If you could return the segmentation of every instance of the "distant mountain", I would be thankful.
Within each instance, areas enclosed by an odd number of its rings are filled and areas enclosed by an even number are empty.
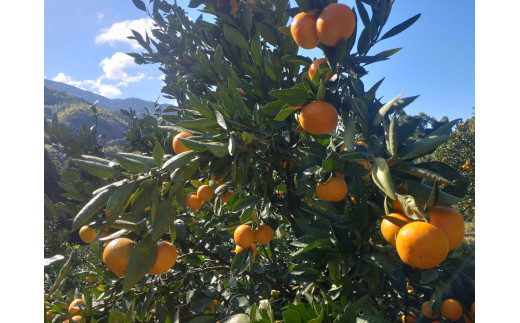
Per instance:
[[[67,93],[48,86],[44,86],[44,118],[50,121],[54,112],[57,114],[59,122],[65,125],[75,133],[83,124],[90,126],[95,124],[93,113],[90,108],[92,104],[88,101],[82,98]],[[97,107],[98,117],[98,134],[103,135],[100,141],[100,145],[121,145],[124,139],[124,132],[129,130],[128,117],[124,116],[119,110],[108,110],[100,106]]]
[[[119,111],[120,109],[129,110],[130,107],[139,113],[144,112],[146,107],[153,114],[155,107],[154,102],[150,101],[146,101],[138,98],[116,99],[109,99],[105,97],[67,84],[46,79],[44,79],[44,85],[66,93],[85,100],[91,104],[98,100],[97,106],[102,107],[108,110],[115,110]],[[162,109],[166,108],[169,104],[160,104]]]

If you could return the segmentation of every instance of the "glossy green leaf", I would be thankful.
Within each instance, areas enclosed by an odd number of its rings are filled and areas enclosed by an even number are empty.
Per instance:
[[[392,199],[395,199],[396,195],[396,191],[395,186],[392,179],[391,174],[386,161],[384,158],[379,158],[379,157],[375,159],[372,168],[372,178],[375,184],[388,196]]]
[[[164,151],[162,147],[159,142],[159,141],[156,140],[153,152],[153,157],[157,167],[161,167],[163,160],[164,155]]]
[[[85,224],[98,212],[105,206],[107,202],[113,191],[113,189],[106,189],[99,193],[92,198],[88,203],[83,206],[76,216],[73,221],[72,228],[71,232],[75,231]]]
[[[231,266],[231,270],[234,275],[239,274],[246,270],[249,266],[250,262],[250,259],[252,255],[252,250],[249,248],[241,251],[234,256]]]
[[[246,51],[250,48],[249,47],[246,40],[242,34],[236,29],[232,27],[227,24],[224,24],[223,30],[224,36],[230,43]]]
[[[167,232],[175,219],[176,211],[172,206],[172,202],[168,199],[164,199],[158,201],[156,208],[152,209],[152,224],[150,232],[149,232],[153,240],[155,241],[159,240],[162,235]],[[155,209],[155,217],[153,212]]]
[[[403,94],[404,93],[402,93],[385,104],[380,108],[378,112],[375,116],[372,123],[372,127],[375,127],[379,125],[382,121],[384,117],[389,110],[398,100]]]
[[[120,174],[119,170],[115,168],[101,163],[83,160],[75,159],[71,159],[74,163],[87,173],[96,177],[108,179],[114,178]]]
[[[157,245],[151,236],[147,236],[137,243],[132,252],[130,258],[123,284],[123,291],[127,292],[144,277],[153,266],[157,257]]]
[[[421,14],[418,14],[410,18],[402,23],[392,28],[381,37],[380,40],[386,39],[396,35],[400,33],[408,28],[420,18]]]
[[[446,135],[436,136],[429,135],[423,139],[407,146],[400,150],[398,154],[400,158],[404,160],[416,158],[427,154],[433,151],[442,144],[450,140],[450,135]]]
[[[138,160],[132,159],[119,155],[116,154],[115,157],[119,164],[124,168],[133,173],[138,173],[145,172],[150,170],[150,166],[147,165]]]
[[[162,166],[162,170],[165,171],[171,171],[184,166],[189,162],[197,155],[197,151],[187,151],[176,155],[170,159],[165,162]]]

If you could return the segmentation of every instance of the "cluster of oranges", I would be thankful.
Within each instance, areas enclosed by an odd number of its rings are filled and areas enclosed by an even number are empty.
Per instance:
[[[124,277],[126,274],[132,252],[136,245],[136,242],[127,238],[116,238],[109,242],[104,249],[102,258],[106,266],[115,274],[120,277]],[[172,243],[165,241],[157,241],[157,256],[153,266],[148,273],[150,275],[158,275],[164,273],[175,265],[177,258],[177,249]]]
[[[355,15],[350,7],[343,4],[333,3],[325,7],[317,16],[310,13],[302,12],[298,13],[293,19],[290,25],[291,34],[296,43],[301,47],[305,49],[311,49],[317,47],[320,43],[327,46],[335,46],[342,39],[347,39],[351,37],[355,28],[356,22]],[[338,121],[338,114],[336,108],[329,103],[324,101],[313,101],[302,107],[295,107],[298,109],[302,109],[299,116],[300,125],[306,131],[315,135],[320,135],[327,134],[336,128]],[[308,75],[311,80],[314,76],[319,70],[319,65],[328,62],[324,57],[313,61],[309,68]],[[325,81],[329,81],[333,74],[330,70],[325,77]]]
[[[82,299],[75,299],[69,304],[68,309],[69,314],[73,317],[71,317],[72,322],[83,322],[85,321],[82,315],[84,311],[85,307],[85,301]],[[51,311],[47,311],[45,316],[49,319],[51,319],[57,315]],[[69,323],[69,319],[63,321],[63,323]]]
[[[186,206],[192,210],[197,211],[201,209],[204,202],[209,201],[213,198],[214,194],[214,190],[208,185],[202,185],[198,187],[196,194],[190,194],[186,199]],[[180,138],[185,138],[193,136],[190,132],[179,132],[174,138],[172,142],[172,146],[175,153],[178,154],[187,151],[191,150],[181,142]],[[229,191],[221,195],[222,200],[225,204],[234,193],[233,191]],[[216,182],[218,185],[222,185],[226,182],[221,179],[217,180],[212,176],[212,180]]]
[[[430,302],[425,300],[421,306],[421,311],[424,316],[430,319],[438,319],[442,316],[444,318],[454,322],[460,320],[462,317],[465,323],[470,323],[475,322],[475,301],[472,305],[469,313],[470,317],[463,313],[463,309],[461,305],[457,300],[453,299],[445,299],[442,303],[440,309],[437,313],[433,313]],[[403,323],[416,323],[416,316],[413,312],[409,312],[408,316],[403,314],[401,318]],[[432,321],[432,323],[439,322],[441,321]]]
[[[242,224],[237,227],[234,232],[234,240],[236,244],[235,252],[238,254],[240,251],[251,248],[253,253],[252,257],[254,262],[257,252],[257,248],[254,242],[261,244],[267,244],[273,239],[274,233],[273,229],[269,226],[265,224],[261,225],[254,230],[248,225]]]
[[[312,14],[304,12],[298,13],[294,18],[290,26],[290,30],[293,38],[298,45],[305,49],[312,49],[316,47],[321,43],[327,46],[334,47],[342,39],[348,39],[353,33],[356,23],[356,18],[354,12],[346,5],[337,3],[333,3],[324,8],[317,17]]]
[[[402,207],[397,200],[392,200],[392,206],[397,212],[389,214],[382,220],[380,228],[383,236],[387,242],[396,247],[399,256],[403,262],[411,266],[422,269],[427,269],[434,268],[445,260],[449,251],[453,250],[461,244],[465,235],[465,226],[463,217],[457,210],[451,207],[437,206],[433,207],[428,213],[431,222],[413,221],[404,215]]]

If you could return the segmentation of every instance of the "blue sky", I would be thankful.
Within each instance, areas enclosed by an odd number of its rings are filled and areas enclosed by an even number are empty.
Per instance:
[[[422,14],[421,18],[408,30],[375,46],[370,53],[375,54],[381,51],[398,47],[404,48],[387,61],[368,65],[369,76],[362,78],[367,88],[385,76],[385,80],[378,91],[384,102],[403,92],[405,96],[421,95],[406,111],[411,115],[422,111],[437,118],[447,115],[451,119],[472,117],[475,101],[475,5],[473,1],[451,0],[423,1],[397,0],[386,26],[385,31],[418,13]],[[44,72],[45,78],[67,83],[112,98],[136,97],[152,101],[169,102],[161,96],[160,90],[162,86],[161,75],[157,65],[137,66],[124,52],[141,52],[136,43],[125,38],[130,34],[130,28],[143,31],[152,27],[145,13],[134,7],[131,0],[45,0],[44,5]],[[301,50],[300,54],[314,58],[322,56],[319,50]],[[188,13],[195,19],[201,12],[189,8]],[[179,4],[188,6],[189,0],[179,0]],[[339,1],[353,7],[355,1]],[[295,0],[290,1],[295,7]]]

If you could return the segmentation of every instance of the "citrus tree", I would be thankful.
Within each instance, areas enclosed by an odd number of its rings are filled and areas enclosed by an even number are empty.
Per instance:
[[[464,240],[464,219],[451,205],[460,201],[468,186],[456,171],[444,163],[419,161],[449,139],[453,127],[459,120],[448,121],[422,137],[415,136],[420,123],[399,113],[417,97],[400,97],[382,103],[376,93],[383,80],[366,88],[362,80],[370,64],[390,59],[400,48],[371,53],[372,46],[404,31],[419,19],[419,14],[391,28],[384,27],[394,3],[390,0],[357,0],[354,7],[328,0],[299,0],[293,9],[287,0],[228,1],[224,0],[190,0],[189,7],[199,8],[212,18],[191,20],[176,2],[132,0],[136,7],[148,13],[156,23],[151,36],[133,31],[133,37],[145,50],[131,55],[137,64],[158,63],[166,78],[162,92],[177,103],[162,111],[159,128],[175,135],[167,148],[157,140],[151,153],[115,153],[115,160],[86,158],[74,160],[80,168],[103,181],[74,218],[71,232],[90,242],[98,261],[85,261],[85,275],[92,279],[70,296],[68,310],[54,305],[52,292],[47,294],[53,320],[168,322],[350,322],[431,321],[430,316],[453,321],[474,320],[474,250]],[[321,48],[324,57],[314,60],[299,54],[299,49]],[[164,153],[172,147],[174,154]]]

